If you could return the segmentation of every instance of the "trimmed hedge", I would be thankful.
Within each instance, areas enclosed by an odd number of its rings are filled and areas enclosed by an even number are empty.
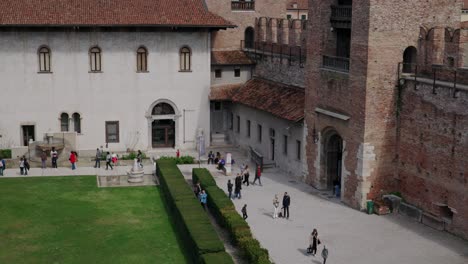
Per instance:
[[[194,195],[193,192],[186,182],[182,174],[173,160],[157,160],[157,174],[160,180],[160,184],[168,210],[171,214],[180,237],[181,237],[190,256],[195,263],[217,264],[211,261],[212,257],[204,258],[204,254],[221,253],[225,253],[224,245],[213,228],[207,215],[202,209],[198,200]],[[228,255],[231,262],[221,262],[223,263],[232,263],[232,258]]]
[[[11,159],[11,149],[0,149],[0,159]]]
[[[258,264],[271,264],[267,250],[261,247],[260,242],[253,237],[249,225],[239,214],[235,209],[234,205],[231,200],[227,196],[224,191],[217,186],[215,181],[210,172],[204,168],[194,168],[192,171],[192,180],[195,182],[199,182],[208,195],[208,204],[218,223],[228,231],[232,239],[233,243],[237,245],[249,263]]]
[[[206,264],[210,263],[223,264],[234,264],[234,263],[230,255],[225,252],[221,252],[219,253],[210,253],[202,255],[202,263]]]

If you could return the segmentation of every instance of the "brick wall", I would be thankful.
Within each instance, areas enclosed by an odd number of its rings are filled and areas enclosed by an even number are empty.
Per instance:
[[[397,162],[396,125],[396,98],[397,68],[405,49],[410,46],[419,47],[420,24],[429,28],[440,27],[442,31],[434,31],[434,40],[430,45],[432,63],[442,63],[446,60],[445,47],[449,46],[448,52],[453,52],[454,47],[445,43],[445,27],[458,28],[460,23],[461,0],[419,1],[353,0],[350,66],[349,73],[340,73],[322,69],[322,56],[334,52],[335,33],[331,29],[330,17],[331,13],[330,7],[335,1],[309,0],[309,6],[315,7],[309,11],[307,59],[307,78],[305,119],[308,127],[307,151],[309,176],[307,181],[318,188],[323,188],[327,177],[324,146],[331,129],[343,138],[344,148],[342,168],[342,185],[343,201],[351,206],[363,209],[366,200],[377,198],[382,194],[397,188],[396,169]],[[350,120],[344,120],[317,113],[316,108],[322,108],[348,116]],[[313,132],[314,127],[320,136],[319,142],[314,143]]]
[[[290,62],[288,59],[284,58],[281,59],[277,54],[272,56],[264,56],[263,59],[257,59],[257,63],[254,72],[255,76],[274,81],[300,87],[305,87],[305,72],[306,68],[305,63],[301,67],[298,60],[294,60]]]
[[[406,201],[438,217],[442,217],[439,205],[447,205],[455,211],[452,223],[446,228],[451,232],[468,237],[468,107],[468,90],[460,92],[457,98],[453,97],[454,93],[453,88],[443,87],[436,87],[437,94],[433,94],[433,85],[418,83],[416,91],[414,82],[409,80],[404,87],[401,94],[400,120],[398,128],[398,173],[397,177],[399,184],[398,188]]]
[[[209,11],[210,11],[221,16],[237,25],[237,28],[222,30],[215,32],[212,37],[212,50],[233,50],[240,49],[240,41],[244,39],[244,33],[246,28],[249,27],[256,28],[255,22],[255,18],[264,17],[271,17],[286,18],[286,0],[255,0],[255,10],[249,11],[235,11],[231,10],[231,0],[206,0]]]

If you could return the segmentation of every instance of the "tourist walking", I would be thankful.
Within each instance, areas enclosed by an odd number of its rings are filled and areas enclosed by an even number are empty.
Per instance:
[[[284,218],[289,219],[289,211],[290,201],[290,197],[286,191],[283,197],[282,203],[283,209],[283,217],[286,217]]]
[[[211,150],[208,155],[208,159],[207,163],[210,164],[214,164],[214,154]]]
[[[28,170],[30,169],[30,165],[26,157],[23,154],[23,159],[22,157],[23,161],[24,171],[24,175],[28,175]]]
[[[106,160],[106,169],[107,171],[109,166],[111,169],[112,171],[113,169],[113,167],[111,163],[112,158],[110,153],[108,152],[107,151]]]
[[[257,180],[259,181],[259,185],[262,186],[261,179],[261,169],[260,165],[257,165],[256,172],[254,180],[252,184],[255,185],[255,184]]]
[[[20,175],[24,175],[24,161],[23,157],[21,157],[19,162],[20,174]]]
[[[112,151],[111,160],[113,165],[116,166],[118,161],[118,157],[117,154],[116,154],[113,152]]]
[[[241,210],[243,215],[243,219],[246,220],[248,218],[247,211],[247,206],[245,203]]]
[[[248,165],[245,165],[243,172],[244,179],[243,183],[247,185],[248,187],[250,183],[249,182],[249,178],[250,174]]]
[[[55,148],[56,147],[52,147],[52,149],[50,153],[52,165],[52,168],[57,168],[58,153]]]
[[[4,166],[4,160],[2,157],[0,160],[0,176],[3,176]]]
[[[2,167],[2,175],[3,177],[3,172],[6,168],[6,162],[4,158],[1,159]]]
[[[42,165],[42,169],[46,169],[47,154],[46,151],[43,151],[40,156]]]
[[[321,242],[318,237],[318,233],[316,229],[313,229],[312,233],[311,234],[311,252],[314,257],[317,251],[317,247]]]
[[[202,189],[201,190],[201,186],[199,182],[195,184],[194,187],[194,192],[196,197],[199,197],[199,195]]]
[[[323,264],[326,264],[326,261],[328,257],[328,250],[325,246],[325,244],[323,250],[322,248],[322,253],[321,253],[323,260]]]
[[[242,186],[241,188],[242,183],[242,179],[240,175],[241,174],[237,174],[237,177],[235,179],[235,198],[237,198],[241,199],[241,192]]]
[[[141,150],[138,150],[137,157],[137,162],[141,169],[142,168],[143,168],[142,160],[143,156]]]
[[[231,197],[232,193],[233,185],[231,182],[231,180],[228,180],[227,186],[229,199],[233,198]]]
[[[76,169],[76,165],[77,157],[74,151],[71,151],[70,155],[69,160],[71,164],[71,169],[74,170]]]
[[[95,163],[94,168],[100,168],[100,164],[102,153],[100,149],[98,147],[96,150]]]
[[[273,216],[274,220],[275,219],[278,217],[278,213],[279,201],[278,196],[276,193],[273,200],[274,211]]]
[[[207,208],[207,196],[208,196],[205,191],[206,190],[201,190],[200,195],[199,193],[199,197],[201,204],[206,211]]]

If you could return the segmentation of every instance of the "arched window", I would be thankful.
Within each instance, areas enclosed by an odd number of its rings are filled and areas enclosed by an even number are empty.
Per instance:
[[[89,53],[90,57],[90,71],[93,72],[100,72],[101,70],[101,49],[98,47],[95,47],[91,48]]]
[[[244,47],[247,48],[253,48],[254,46],[254,29],[252,27],[248,27],[245,29],[244,36]]]
[[[191,52],[189,48],[188,47],[184,47],[180,49],[180,71],[190,71],[191,69]]]
[[[78,133],[81,133],[81,119],[80,114],[76,113],[75,112],[72,116],[72,119],[74,127],[74,131]]]
[[[170,104],[166,103],[158,103],[152,110],[152,115],[174,115],[175,113],[174,109]]]
[[[148,53],[146,49],[147,48],[141,47],[137,49],[137,72],[147,72],[147,57]]]
[[[50,54],[50,49],[46,47],[41,47],[39,50],[38,55],[39,53],[39,72],[49,72],[51,71]]]
[[[69,130],[69,115],[66,113],[62,113],[60,117],[61,129],[62,132],[68,132]]]
[[[406,73],[412,73],[416,66],[417,60],[417,49],[413,46],[411,46],[406,48],[403,54],[403,72]]]

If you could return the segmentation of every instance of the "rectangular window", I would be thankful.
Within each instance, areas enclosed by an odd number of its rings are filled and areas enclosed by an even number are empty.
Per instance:
[[[271,128],[270,127],[269,134],[270,132],[270,137],[273,138],[275,137],[275,130]]]
[[[230,123],[229,129],[232,130],[233,130],[233,114],[231,111],[230,116],[230,121],[229,119]]]
[[[288,154],[288,136],[286,135],[284,135],[283,144],[283,154],[286,155]]]
[[[240,116],[237,116],[237,133],[240,133]]]
[[[217,102],[219,101],[215,102],[214,103],[214,111],[221,111],[221,102]]]
[[[306,20],[306,15],[302,15],[301,18],[302,20]]]
[[[297,140],[296,142],[297,148],[297,159],[300,160],[301,160],[301,141]]]
[[[261,142],[262,142],[262,127],[259,123],[258,125],[258,141]]]
[[[287,19],[291,19],[292,17],[292,16],[288,14],[287,17]]]
[[[251,121],[249,120],[248,119],[246,123],[247,131],[247,137],[249,137],[250,139],[251,135]]]
[[[240,77],[241,72],[240,69],[241,68],[237,68],[235,69],[234,70],[234,77]]]
[[[215,69],[215,78],[222,78],[222,70],[220,69]]]
[[[119,121],[106,121],[105,125],[106,141],[106,142],[111,143],[118,143],[119,141]]]

